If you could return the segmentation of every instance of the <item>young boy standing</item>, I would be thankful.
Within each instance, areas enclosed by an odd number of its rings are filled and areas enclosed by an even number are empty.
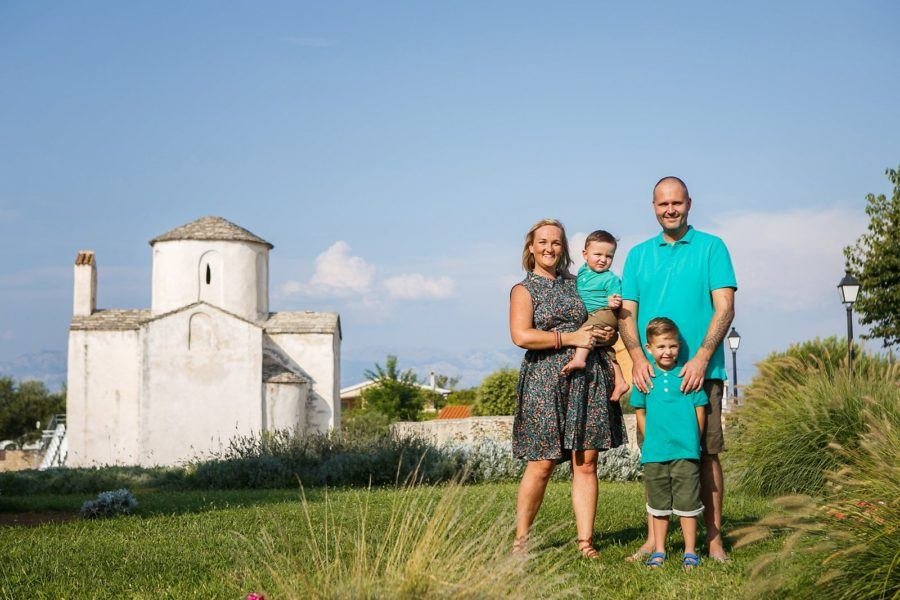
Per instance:
[[[705,510],[700,500],[700,433],[705,426],[705,406],[709,402],[704,391],[681,392],[678,374],[681,365],[678,358],[680,349],[679,330],[674,322],[664,317],[656,317],[649,322],[646,330],[647,348],[655,364],[653,386],[646,394],[635,388],[631,397],[631,404],[636,410],[637,427],[644,437],[641,453],[647,501],[647,511],[651,515],[655,547],[646,564],[652,567],[661,567],[665,559],[665,543],[670,514],[679,515],[685,544],[682,566],[688,570],[699,565],[696,549],[697,516]]]
[[[582,254],[585,261],[577,275],[577,291],[590,316],[584,324],[609,326],[618,330],[617,309],[621,307],[621,280],[610,270],[617,247],[617,241],[608,231],[598,230],[588,235]],[[613,353],[613,363],[615,375],[615,386],[609,400],[618,401],[629,388],[620,368],[614,358],[614,351],[610,348]],[[585,368],[589,349],[580,347],[575,350],[573,358],[563,367],[563,374]]]

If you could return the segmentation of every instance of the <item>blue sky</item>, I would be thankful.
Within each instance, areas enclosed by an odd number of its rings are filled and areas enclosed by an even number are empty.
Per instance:
[[[533,221],[546,216],[562,219],[573,236],[601,227],[621,237],[618,272],[628,248],[658,230],[649,205],[650,186],[662,175],[679,174],[692,189],[692,224],[722,236],[731,248],[739,280],[736,327],[744,335],[738,376],[752,374],[752,363],[793,341],[845,332],[845,316],[834,289],[842,274],[841,248],[865,230],[865,194],[890,192],[883,170],[900,164],[900,46],[895,29],[900,7],[896,2],[699,3],[513,2],[56,3],[4,2],[0,9],[0,232],[0,362],[43,349],[64,351],[71,310],[71,265],[78,248],[97,251],[101,307],[149,307],[151,237],[203,215],[216,214],[242,225],[276,245],[271,255],[272,309],[340,310],[344,331],[345,380],[389,351],[400,355],[402,365],[463,372],[470,385],[484,372],[518,359],[507,332],[508,287],[520,277],[521,237]]]

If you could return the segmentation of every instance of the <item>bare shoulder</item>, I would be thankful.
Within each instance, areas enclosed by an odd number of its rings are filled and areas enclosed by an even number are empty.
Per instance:
[[[510,295],[510,302],[516,304],[525,304],[530,305],[532,302],[531,294],[522,283],[518,283],[511,288]]]

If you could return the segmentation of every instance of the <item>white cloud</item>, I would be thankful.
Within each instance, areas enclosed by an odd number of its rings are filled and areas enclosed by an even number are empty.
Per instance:
[[[280,286],[280,291],[283,295],[288,296],[304,293],[308,295],[339,297],[347,297],[363,295],[370,291],[376,268],[360,257],[351,255],[351,248],[345,241],[337,241],[315,259],[315,271],[307,284],[297,281],[287,281]]]
[[[443,299],[453,296],[455,292],[455,285],[453,280],[446,276],[431,278],[416,273],[399,275],[386,279],[383,284],[390,297],[400,299]]]
[[[11,330],[6,330],[0,333],[0,341],[4,341],[6,342],[15,340],[15,333]]]
[[[836,286],[844,271],[843,247],[852,243],[866,228],[865,215],[844,208],[826,208],[817,210],[802,209],[779,212],[754,212],[725,214],[716,220],[716,226],[709,230],[724,239],[729,248],[739,283],[739,302],[768,308],[774,313],[791,313],[835,303]]]

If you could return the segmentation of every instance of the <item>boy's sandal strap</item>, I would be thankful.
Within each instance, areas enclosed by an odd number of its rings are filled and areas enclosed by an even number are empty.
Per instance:
[[[653,552],[645,563],[646,566],[653,568],[657,568],[662,567],[665,561],[666,555],[664,552]]]
[[[693,553],[684,553],[682,566],[685,568],[691,568],[699,566],[700,562],[700,559],[698,555]]]

